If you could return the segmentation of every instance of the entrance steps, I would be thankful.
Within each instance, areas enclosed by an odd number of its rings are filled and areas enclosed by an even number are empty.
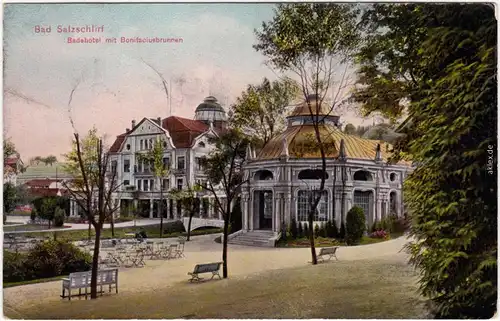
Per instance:
[[[232,234],[228,239],[228,243],[233,244],[249,246],[264,247],[274,247],[274,239],[276,238],[276,234],[269,230],[255,230],[253,231],[246,231],[236,232],[234,236]]]

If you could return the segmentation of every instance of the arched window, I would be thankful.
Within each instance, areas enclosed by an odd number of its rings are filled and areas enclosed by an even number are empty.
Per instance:
[[[373,179],[371,173],[368,173],[370,172],[364,170],[360,170],[355,172],[353,178],[356,181],[372,181]]]
[[[353,199],[354,206],[357,206],[362,208],[365,215],[368,226],[371,226],[373,223],[372,219],[373,217],[373,192],[371,191],[361,191],[358,190],[354,191],[354,201]]]
[[[389,213],[391,215],[397,215],[398,211],[397,210],[397,193],[394,191],[393,190],[390,194],[389,206],[390,204]]]
[[[396,179],[397,175],[395,173],[391,173],[390,176],[390,181],[394,182]]]
[[[298,179],[301,180],[319,180],[323,178],[321,177],[325,177],[325,179],[329,179],[327,178],[329,177],[327,173],[321,170],[311,169],[307,169],[300,172],[299,171]]]
[[[319,191],[311,190],[298,190],[297,207],[297,221],[301,222],[308,221],[308,215],[315,198],[319,196]],[[323,191],[320,201],[318,205],[314,214],[313,221],[327,221],[328,197],[328,191]]]
[[[267,170],[260,170],[255,173],[254,178],[256,180],[273,180],[273,174],[271,171]]]
[[[130,144],[127,144],[126,147],[127,150],[130,150],[131,147]]]

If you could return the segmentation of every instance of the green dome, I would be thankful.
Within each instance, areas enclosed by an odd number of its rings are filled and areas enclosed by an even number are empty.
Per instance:
[[[216,98],[212,96],[209,96],[204,99],[204,101],[196,108],[195,112],[210,111],[216,111],[225,113],[225,111],[223,107],[218,103]]]

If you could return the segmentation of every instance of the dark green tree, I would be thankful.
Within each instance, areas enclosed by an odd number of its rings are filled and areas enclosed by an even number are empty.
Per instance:
[[[9,213],[14,210],[16,205],[18,201],[18,196],[16,190],[16,189],[12,183],[8,182],[4,183],[3,190],[3,210],[5,214]]]
[[[298,231],[297,222],[294,217],[291,221],[290,224],[290,234],[292,239],[297,239],[298,235]]]
[[[297,232],[298,238],[300,238],[304,237],[304,232],[303,227],[301,222],[297,222],[298,224]]]
[[[361,240],[366,230],[366,220],[365,215],[362,208],[357,206],[353,206],[348,212],[346,217],[345,232],[345,239],[347,244],[351,245],[358,244]]]
[[[304,222],[304,230],[303,228],[304,232],[305,237],[306,236],[310,235],[309,232],[310,234],[309,230],[309,226],[307,222]]]
[[[346,231],[345,227],[344,220],[342,220],[341,225],[339,232],[339,237],[340,239],[345,240]]]
[[[331,228],[332,230],[332,236],[330,237],[337,238],[339,237],[339,231],[336,224],[336,220],[334,219],[333,219]]]
[[[486,4],[437,4],[392,5],[375,4],[366,14],[369,19],[364,20],[368,29],[366,44],[360,54],[359,84],[365,88],[354,96],[367,112],[375,111],[396,118],[406,109],[409,116],[401,126],[401,131],[407,135],[395,145],[397,155],[412,160],[417,166],[405,183],[405,200],[412,220],[410,234],[413,240],[407,248],[411,255],[411,262],[422,272],[419,281],[421,294],[431,299],[435,318],[491,318],[496,310],[497,294],[497,139],[497,25],[494,8]]]

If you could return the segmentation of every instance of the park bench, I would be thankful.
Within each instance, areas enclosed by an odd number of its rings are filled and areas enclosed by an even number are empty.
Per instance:
[[[337,261],[338,259],[336,255],[336,252],[338,248],[339,247],[324,247],[326,248],[321,248],[319,253],[316,257],[324,262],[325,261],[324,257],[327,256],[328,256],[328,262],[333,256]]]
[[[88,289],[91,283],[91,271],[86,271],[84,272],[75,272],[70,274],[68,278],[63,278],[62,289],[62,293],[61,297],[64,298],[66,297],[65,292],[67,289],[68,293],[68,299],[71,300],[71,293],[73,289],[79,289],[79,295],[82,295],[82,289],[85,289],[85,298],[87,298],[88,293]],[[118,292],[118,269],[108,269],[106,270],[99,270],[97,277],[97,285],[100,286],[101,291],[99,292],[103,293],[102,286],[107,285],[109,286],[109,293],[114,285],[117,294]]]
[[[221,280],[221,276],[219,275],[219,271],[220,267],[222,264],[222,262],[217,262],[215,263],[201,264],[197,264],[194,269],[193,272],[188,272],[188,275],[192,276],[191,277],[190,282],[195,281],[200,281],[202,278],[199,277],[199,274],[207,273],[211,272],[212,274],[212,279],[216,276],[218,276]]]

